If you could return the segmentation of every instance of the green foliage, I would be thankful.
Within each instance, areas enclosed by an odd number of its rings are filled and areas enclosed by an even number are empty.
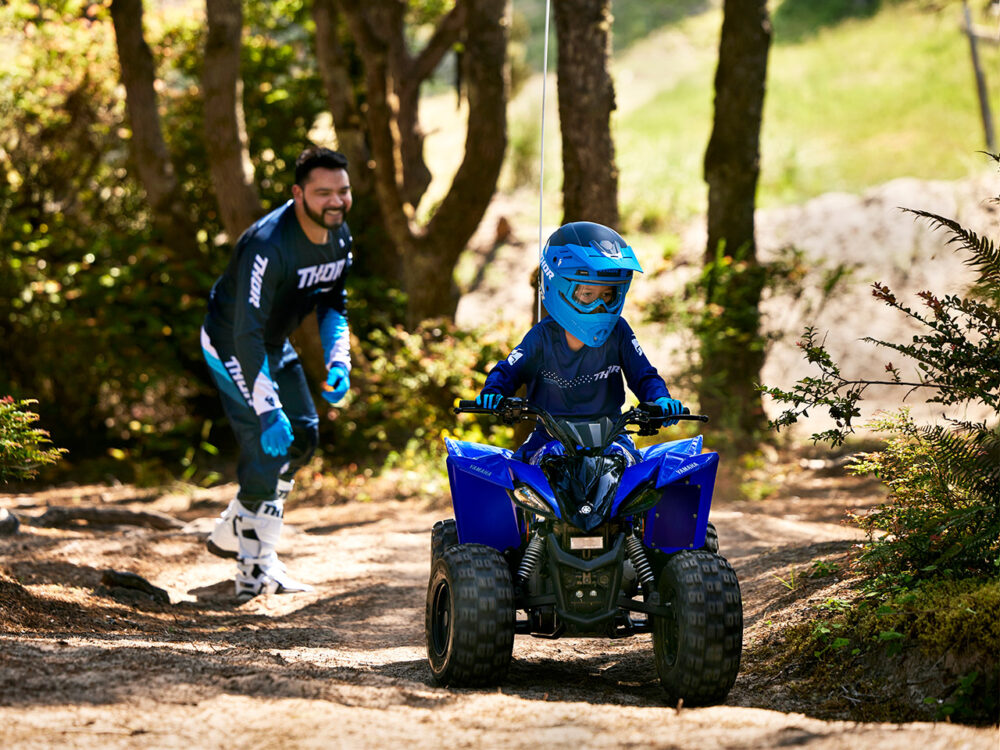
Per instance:
[[[1000,643],[1000,579],[995,577],[988,580],[909,582],[890,591],[887,596],[876,595],[854,613],[852,624],[861,639],[886,641],[899,637],[907,639],[929,654],[939,655],[953,649],[955,653],[995,651],[995,644]],[[884,633],[897,633],[889,637]]]
[[[811,565],[812,569],[810,576],[812,578],[821,578],[835,575],[840,572],[840,567],[837,563],[833,563],[823,560],[814,560]]]
[[[824,408],[835,424],[831,430],[813,435],[813,441],[824,440],[838,446],[854,429],[853,420],[860,415],[859,404],[868,388],[874,385],[899,386],[901,396],[917,389],[927,389],[926,401],[948,406],[980,404],[996,411],[1000,406],[1000,352],[995,343],[1000,337],[1000,263],[997,249],[992,242],[964,229],[954,221],[930,213],[913,211],[951,232],[950,242],[969,255],[967,262],[979,271],[977,297],[937,296],[928,291],[919,293],[928,311],[920,312],[900,302],[889,288],[877,282],[873,285],[873,296],[909,318],[925,331],[906,343],[891,342],[868,337],[861,340],[898,353],[915,362],[920,375],[916,381],[904,381],[897,366],[890,362],[885,365],[888,380],[846,377],[827,351],[815,328],[809,326],[799,344],[808,362],[819,370],[819,376],[802,379],[789,390],[773,387],[762,387],[762,391],[772,396],[777,402],[792,405],[771,423],[776,429],[793,424],[811,408]],[[960,428],[978,431],[974,425],[956,423]]]
[[[894,657],[908,649],[916,650],[926,659],[940,663],[942,656],[949,655],[958,663],[959,672],[923,700],[925,709],[933,711],[933,718],[977,723],[996,722],[1000,706],[997,688],[1000,671],[996,646],[1000,639],[1000,580],[995,577],[986,581],[940,581],[916,583],[911,582],[888,593],[879,593],[850,612],[846,624],[855,642],[873,645],[880,644]],[[976,670],[964,672],[973,664]]]
[[[769,669],[792,676],[794,683],[811,696],[828,695],[821,705],[824,716],[865,721],[894,721],[946,719],[965,723],[988,724],[998,721],[1000,673],[996,643],[1000,641],[1000,579],[953,581],[918,581],[911,577],[895,576],[892,584],[856,588],[851,599],[831,598],[815,606],[817,616],[783,631],[769,658]],[[886,679],[887,671],[897,678]],[[917,674],[915,679],[898,678]]]
[[[919,428],[905,411],[874,421],[873,428],[890,434],[885,448],[878,452],[860,454],[850,468],[854,474],[873,474],[889,487],[887,501],[855,519],[869,535],[869,547],[858,563],[872,574],[908,572],[924,577],[931,576],[963,577],[971,574],[985,576],[1000,574],[1000,434],[979,424],[964,432],[953,433],[939,426]]]
[[[176,257],[153,231],[142,188],[131,177],[128,127],[122,90],[116,86],[117,57],[108,10],[97,4],[66,2],[59,5],[17,2],[0,7],[0,37],[8,54],[0,59],[0,355],[0,392],[38,397],[40,413],[57,441],[82,456],[108,450],[110,456],[144,462],[163,456],[175,463],[201,441],[202,414],[215,421],[221,410],[202,363],[197,339],[209,287],[230,257],[217,213],[203,143],[203,105],[199,86],[204,38],[204,26],[194,17],[147,18],[147,35],[157,66],[163,128],[189,213],[199,230],[199,253],[193,257]],[[249,5],[242,61],[252,156],[265,209],[287,200],[291,166],[325,101],[311,59],[307,7],[299,0]]]
[[[790,591],[794,591],[798,583],[796,580],[795,571],[793,567],[789,567],[788,579],[784,578],[773,572],[772,575],[779,583]]]
[[[21,31],[26,37],[1,64],[4,85],[0,87],[0,165],[6,178],[0,183],[0,359],[5,362],[0,388],[16,396],[31,394],[39,399],[39,410],[61,444],[83,447],[103,445],[109,433],[119,438],[142,423],[168,429],[186,410],[183,400],[193,392],[189,378],[174,364],[185,360],[177,342],[186,315],[196,320],[195,288],[201,284],[196,263],[169,257],[151,242],[142,192],[128,176],[124,104],[108,71],[115,66],[114,42],[109,23],[79,11],[81,3],[65,3],[59,12],[50,7],[34,15],[28,2],[0,8],[2,28]]]
[[[904,412],[873,421],[871,427],[890,436],[884,450],[862,455],[852,470],[876,475],[890,488],[886,502],[857,520],[870,536],[870,548],[861,563],[871,572],[910,573],[920,577],[988,576],[1000,570],[1000,427],[951,418],[949,429],[940,425],[919,427]],[[800,345],[808,361],[819,369],[819,377],[804,377],[789,390],[773,387],[760,388],[787,407],[771,424],[776,429],[793,424],[811,409],[825,409],[835,426],[812,437],[839,446],[854,429],[866,390],[875,384],[898,387],[901,399],[920,389],[927,402],[964,409],[974,404],[997,413],[1000,407],[1000,293],[1000,253],[990,240],[976,235],[954,221],[927,212],[913,211],[949,233],[949,241],[968,256],[967,262],[978,272],[977,284],[969,297],[937,296],[928,291],[919,293],[928,311],[922,313],[903,304],[880,282],[873,285],[874,297],[917,323],[923,331],[904,344],[865,337],[866,341],[914,360],[919,376],[915,381],[904,381],[896,364],[886,364],[887,380],[845,377],[813,327],[807,329]]]
[[[372,328],[354,356],[352,375],[353,397],[328,427],[337,457],[342,458],[409,468],[433,462],[439,464],[445,452],[443,435],[510,447],[513,439],[513,430],[488,421],[456,416],[452,410],[457,400],[474,398],[482,387],[488,370],[512,348],[510,337],[481,331],[462,331],[446,320],[429,320],[410,332],[400,325]]]
[[[777,295],[785,295],[804,307],[807,315],[821,308],[850,279],[850,270],[842,264],[825,267],[810,266],[803,251],[792,247],[784,247],[769,261],[751,264],[723,253],[713,262],[705,264],[700,274],[686,284],[681,294],[663,295],[650,302],[644,310],[647,320],[664,324],[668,330],[686,335],[685,352],[686,365],[674,380],[683,384],[685,390],[695,391],[702,378],[699,355],[704,340],[721,337],[732,338],[752,350],[765,351],[769,345],[787,335],[776,326],[765,321],[759,326],[761,333],[754,338],[738,329],[737,323],[746,328],[761,313],[756,309],[733,314],[725,312],[736,303],[724,301],[716,290],[728,288],[744,277],[749,283],[762,285],[761,297],[765,298]],[[819,293],[817,299],[807,299],[804,293],[809,285]],[[733,316],[750,316],[750,321]]]
[[[36,402],[32,400],[15,401],[11,396],[0,397],[0,481],[8,481],[12,479],[26,479],[35,476],[39,466],[57,462],[65,449],[51,447],[47,432],[32,425],[38,421],[38,415],[29,411],[29,407]]]

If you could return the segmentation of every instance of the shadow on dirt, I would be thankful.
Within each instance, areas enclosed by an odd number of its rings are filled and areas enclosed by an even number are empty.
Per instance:
[[[333,524],[322,526],[306,527],[302,529],[303,533],[314,535],[329,535],[347,529],[364,527],[377,522],[377,518],[346,523]]]

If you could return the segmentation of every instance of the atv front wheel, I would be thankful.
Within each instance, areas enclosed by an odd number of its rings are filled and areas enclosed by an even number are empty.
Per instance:
[[[514,639],[515,619],[512,582],[507,562],[498,551],[485,545],[464,544],[449,547],[432,565],[427,597],[425,627],[429,663],[435,681],[442,685],[465,686],[496,684],[505,676],[510,664]]]
[[[705,543],[701,549],[716,554],[719,552],[719,542],[717,530],[713,523],[709,521],[706,527],[706,538]]]
[[[448,548],[459,543],[457,532],[457,528],[455,519],[446,519],[441,521],[436,522],[432,528],[431,537],[431,564],[441,557]]]
[[[743,616],[741,595],[737,578],[730,564],[721,556],[702,550],[678,552],[671,557],[660,573],[658,584],[661,602],[670,604],[670,614],[653,618],[653,641],[655,664],[662,684],[671,702],[683,700],[685,706],[710,705],[723,701],[734,683],[739,669],[742,646]]]

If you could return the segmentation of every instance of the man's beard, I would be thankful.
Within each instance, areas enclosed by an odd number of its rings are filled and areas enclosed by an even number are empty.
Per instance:
[[[304,211],[307,216],[318,225],[328,229],[333,229],[338,227],[344,222],[344,213],[343,209],[332,209],[321,212],[315,211],[309,204],[307,199],[303,196],[302,202]]]

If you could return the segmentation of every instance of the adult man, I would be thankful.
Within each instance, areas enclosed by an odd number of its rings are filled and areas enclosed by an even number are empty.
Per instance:
[[[296,160],[292,199],[254,224],[241,235],[226,270],[213,285],[201,337],[203,351],[240,447],[238,469],[239,492],[216,523],[206,545],[213,554],[237,559],[236,598],[242,602],[262,593],[287,593],[312,590],[290,576],[276,556],[276,548],[283,522],[284,501],[292,488],[294,472],[310,460],[318,442],[318,418],[298,356],[287,339],[311,310],[316,310],[328,373],[322,396],[333,405],[342,399],[349,389],[350,356],[344,281],[352,262],[352,239],[344,217],[353,203],[345,156],[328,148],[309,147]]]

